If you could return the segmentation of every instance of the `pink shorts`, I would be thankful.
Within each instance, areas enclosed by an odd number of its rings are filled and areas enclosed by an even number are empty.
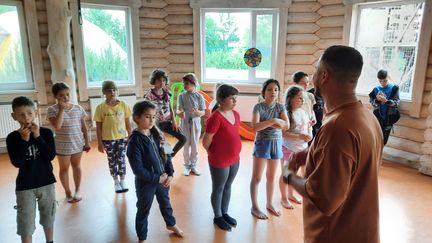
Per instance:
[[[294,153],[294,151],[290,150],[284,146],[282,146],[283,158],[284,161],[289,161],[292,156]]]

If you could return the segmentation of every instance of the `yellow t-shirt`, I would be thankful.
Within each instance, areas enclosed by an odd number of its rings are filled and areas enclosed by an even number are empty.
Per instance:
[[[102,122],[102,140],[116,140],[125,138],[128,136],[125,123],[125,119],[131,118],[131,109],[124,101],[120,101],[117,105],[113,106],[108,105],[104,102],[98,105],[95,112],[94,117],[94,122]]]

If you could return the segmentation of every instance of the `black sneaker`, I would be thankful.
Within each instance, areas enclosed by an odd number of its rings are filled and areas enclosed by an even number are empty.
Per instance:
[[[227,214],[223,214],[223,217],[226,222],[232,226],[237,226],[237,221],[233,218],[231,217]]]
[[[220,229],[228,231],[231,231],[231,226],[226,222],[222,216],[220,217],[214,218],[214,224],[216,224]]]

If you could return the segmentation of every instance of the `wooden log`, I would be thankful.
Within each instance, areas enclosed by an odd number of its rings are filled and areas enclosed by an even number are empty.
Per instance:
[[[323,17],[319,19],[316,23],[318,25],[323,28],[328,27],[343,27],[344,21],[344,16],[331,16],[327,17]]]
[[[284,69],[286,74],[292,74],[298,71],[302,71],[308,74],[312,75],[315,71],[315,67],[311,65],[297,65],[293,64],[295,65],[285,65],[285,67]],[[288,79],[285,80],[292,80],[292,77],[289,75]]]
[[[140,28],[151,29],[164,29],[168,24],[164,19],[146,18],[140,18],[139,23],[140,21]]]
[[[383,159],[389,161],[395,162],[396,163],[401,164],[414,168],[418,168],[420,164],[420,154],[416,154],[404,151],[386,146],[385,146],[383,150]]]
[[[164,58],[168,56],[169,54],[169,52],[164,49],[142,49],[141,52],[141,57],[144,58]]]
[[[323,5],[328,5],[339,4],[343,4],[344,0],[319,0],[317,1]]]
[[[169,75],[170,79],[172,83],[179,82],[183,81],[182,80],[182,77],[187,73],[180,73],[170,72]]]
[[[164,9],[150,8],[141,8],[139,12],[139,16],[145,18],[157,18],[161,19],[165,18],[168,14]]]
[[[193,45],[171,45],[165,48],[169,53],[174,54],[192,54],[193,52]]]
[[[37,1],[35,2],[36,8],[36,9],[38,12],[41,11],[45,11],[46,9],[46,5],[45,1]]]
[[[314,12],[310,13],[291,13],[291,11],[288,15],[288,23],[315,23],[321,16],[318,14]]]
[[[47,12],[45,11],[38,11],[37,14],[37,20],[39,24],[42,23],[46,24],[47,22]]]
[[[425,92],[423,95],[422,104],[427,105],[431,104],[432,102],[432,94],[429,92]]]
[[[165,0],[166,3],[175,5],[180,4],[189,4],[190,0]]]
[[[298,44],[300,45],[287,45],[286,50],[286,54],[313,54],[319,48],[314,45],[304,45]]]
[[[153,8],[159,8],[159,9],[163,8],[168,5],[164,0],[142,0],[142,7]]]
[[[428,92],[432,91],[432,79],[428,78],[425,80],[425,85],[424,92]]]
[[[425,141],[432,141],[432,128],[427,128],[424,133],[424,137]]]
[[[422,156],[420,159],[420,166],[418,170],[419,172],[424,174],[427,175],[432,176],[432,156]]]
[[[400,126],[396,123],[394,126],[394,133],[391,133],[391,136],[395,136],[400,138],[404,138],[410,140],[422,143],[425,141],[425,137],[424,130],[407,127]]]
[[[425,118],[429,116],[431,113],[432,115],[432,112],[429,111],[428,106],[429,105],[424,105],[422,104],[420,111],[420,117]]]
[[[343,16],[345,13],[345,6],[342,4],[332,4],[334,5],[330,5],[324,6],[316,12],[322,16]]]
[[[426,119],[426,120],[425,124],[426,128],[432,128],[432,115],[429,115]]]
[[[308,13],[315,12],[322,6],[320,3],[316,2],[293,2],[290,8],[288,8],[289,16],[290,14],[291,13]]]
[[[391,136],[388,141],[387,146],[404,151],[417,154],[424,154],[422,153],[422,149],[421,147],[422,143],[417,142],[409,140],[402,138]]]
[[[141,59],[142,65],[142,67],[147,68],[164,68],[169,64],[167,60],[162,58],[143,58]]]
[[[309,65],[313,64],[316,60],[316,59],[317,58],[312,55],[286,55],[285,60],[285,64],[292,65]]]
[[[169,45],[168,44],[167,41],[166,41],[162,39],[153,39],[143,38],[145,39],[141,39],[141,47],[144,48],[164,48]]]
[[[423,143],[421,147],[422,151],[423,154],[432,155],[432,141],[425,141],[427,142]]]
[[[42,35],[48,35],[48,25],[46,24],[38,24],[39,34]]]
[[[194,64],[169,64],[167,67],[167,68],[170,72],[179,73],[186,73],[193,72],[194,68]]]
[[[168,15],[165,19],[165,21],[169,24],[173,24],[173,25],[177,24],[184,25],[192,25],[193,23],[193,16],[191,15],[181,15],[177,14],[179,15]]]
[[[287,44],[313,44],[319,40],[319,36],[318,38],[315,34],[288,34],[287,37]]]
[[[173,35],[185,35],[189,34],[192,35],[193,33],[193,26],[191,25],[169,25],[164,29],[168,34]]]
[[[432,78],[432,65],[428,65],[426,75],[427,78]]]
[[[428,60],[428,64],[432,64],[432,51],[430,51],[429,54]],[[432,42],[431,41],[431,43],[432,43]]]
[[[322,49],[318,50],[314,53],[314,56],[318,58],[321,57],[324,52],[324,50]]]
[[[169,5],[164,8],[165,11],[169,14],[174,14],[172,15],[179,14],[186,14],[191,15],[192,13],[192,8],[187,4],[177,4],[175,5]]]
[[[162,39],[168,35],[169,34],[165,31],[160,29],[140,29],[140,37],[146,39],[144,38],[155,39]]]
[[[321,49],[325,49],[333,45],[339,45],[343,44],[342,39],[321,39],[314,44]]]
[[[322,28],[318,30],[315,34],[319,37],[325,39],[342,39],[343,35],[343,28],[337,27],[335,28]]]
[[[166,59],[171,63],[178,63],[189,64],[193,64],[194,62],[194,58],[192,54],[171,54],[166,57]]]
[[[142,79],[144,83],[148,83],[150,79],[150,77],[149,79],[151,73],[156,69],[154,68],[143,68],[141,69],[142,71]]]
[[[321,28],[317,25],[313,23],[295,23],[293,24],[288,24],[287,27],[287,33],[291,34],[294,33],[314,33]]]
[[[165,37],[165,40],[170,44],[193,44],[193,35],[169,35]]]

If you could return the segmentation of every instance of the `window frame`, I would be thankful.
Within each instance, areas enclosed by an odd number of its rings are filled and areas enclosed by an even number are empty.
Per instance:
[[[18,95],[25,95],[30,97],[40,104],[47,104],[47,100],[42,54],[39,29],[38,25],[37,12],[35,0],[20,1],[14,0],[1,0],[0,4],[8,5],[12,5],[17,7],[18,16],[20,24],[20,32],[22,41],[26,70],[26,76],[31,79],[27,82],[26,81],[27,86],[12,85],[11,89],[6,90],[2,88],[0,90],[0,102],[9,102]]]
[[[203,30],[203,24],[201,21],[201,9],[207,9],[211,8],[216,9],[234,9],[238,8],[245,9],[253,9],[257,8],[262,9],[277,9],[279,13],[276,19],[277,33],[275,33],[276,37],[276,44],[274,50],[275,53],[285,53],[286,47],[286,34],[288,13],[288,9],[291,5],[291,0],[268,0],[264,1],[260,0],[238,1],[214,0],[191,0],[190,5],[193,10],[193,22],[198,24],[194,24],[193,27],[194,33],[200,33],[199,35],[195,34],[194,37],[194,70],[199,80],[202,80],[203,75],[203,70],[201,58],[202,53],[201,42]],[[273,54],[275,62],[273,66],[275,70],[273,79],[274,78],[280,81],[282,91],[284,88],[285,55],[277,55]],[[240,93],[259,94],[261,91],[262,84],[254,84],[240,83],[235,85]],[[214,90],[214,83],[202,83],[201,87],[204,91],[208,91],[210,92]]]
[[[413,79],[411,100],[401,100],[401,110],[405,111],[412,117],[419,118],[425,116],[425,111],[422,107],[425,79],[426,81],[426,72],[428,64],[428,60],[432,34],[432,25],[426,23],[425,20],[432,18],[432,2],[425,0],[413,0],[412,3],[424,3],[424,11],[417,49]],[[355,37],[357,29],[356,27],[359,13],[359,6],[363,5],[376,6],[386,6],[404,3],[402,0],[394,0],[390,1],[384,0],[346,0],[346,7],[344,31],[343,39],[345,44],[352,46],[354,46]],[[363,101],[368,102],[367,95],[360,94],[358,95]],[[418,51],[420,50],[429,50],[427,51]]]
[[[129,9],[129,19],[126,24],[129,28],[128,35],[129,43],[128,50],[129,62],[131,69],[128,71],[132,73],[130,77],[133,83],[118,83],[119,90],[119,94],[123,95],[130,94],[134,94],[138,97],[143,96],[141,62],[141,53],[132,51],[135,49],[140,49],[139,22],[139,9],[142,4],[140,0],[85,0],[81,2],[82,6],[88,5],[99,6],[105,6],[114,9]],[[91,97],[98,97],[102,95],[101,89],[101,85],[88,85],[86,71],[84,55],[84,45],[82,29],[77,15],[72,15],[72,25],[75,60],[76,70],[76,75],[78,83],[79,93],[79,101],[83,102],[88,100]],[[76,0],[71,0],[70,5],[73,12],[78,13],[78,5]]]
[[[240,9],[238,8],[234,9],[226,8],[202,8],[200,14],[201,18],[200,23],[202,23],[201,42],[201,68],[203,75],[202,79],[202,83],[211,84],[215,84],[219,82],[229,83],[234,85],[243,84],[247,84],[248,81],[252,80],[252,84],[254,85],[263,83],[267,78],[260,78],[256,76],[256,68],[249,68],[247,80],[241,81],[236,82],[231,80],[225,79],[214,79],[206,77],[206,38],[205,19],[206,13],[251,13],[251,47],[256,47],[257,16],[262,15],[272,15],[272,37],[271,64],[270,77],[274,77],[276,69],[275,67],[276,61],[275,51],[277,42],[276,37],[277,25],[278,25],[277,21],[279,14],[278,9],[260,9],[244,8]]]

